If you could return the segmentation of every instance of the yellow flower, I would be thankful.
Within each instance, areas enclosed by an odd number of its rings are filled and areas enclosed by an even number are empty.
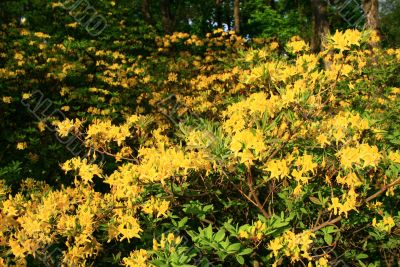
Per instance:
[[[158,250],[158,245],[159,247],[158,241],[155,239],[153,239],[153,250],[156,251]]]
[[[312,155],[304,154],[304,155],[299,157],[296,161],[296,165],[299,167],[302,167],[301,171],[305,173],[311,171],[314,173],[315,169],[316,168],[318,164],[313,162],[313,158]]]
[[[382,157],[379,152],[377,146],[371,146],[367,144],[360,144],[355,147],[347,147],[343,148],[336,154],[340,159],[341,164],[343,168],[347,169],[351,169],[354,164],[363,168],[369,166],[376,167]],[[361,167],[361,163],[363,163],[362,165]]]
[[[290,171],[287,165],[287,163],[285,159],[281,160],[273,160],[269,161],[266,165],[266,171],[267,171],[271,172],[270,177],[273,178],[281,179],[286,177],[288,176]]]
[[[4,103],[9,104],[12,102],[12,97],[8,96],[4,96],[2,99],[2,100]]]
[[[305,52],[310,50],[310,48],[300,37],[296,36],[294,36],[287,45],[287,46],[291,52],[296,53],[303,51],[305,51]]]
[[[334,213],[334,215],[337,215],[338,214],[338,210],[341,210],[342,206],[342,204],[340,203],[338,198],[336,197],[332,198],[332,203],[330,207],[330,209],[333,209]]]
[[[73,121],[67,118],[67,119],[61,122],[56,123],[57,129],[58,134],[62,137],[65,137],[69,135],[70,131],[74,128],[74,124]]]
[[[11,251],[15,257],[20,258],[24,258],[25,256],[29,251],[29,250],[22,245],[18,241],[14,239],[10,239],[9,241],[9,245],[11,249]]]
[[[127,122],[129,125],[132,125],[139,121],[139,116],[135,115],[132,115],[128,117]]]
[[[272,50],[276,50],[279,46],[278,42],[272,42],[270,45],[270,49]]]
[[[61,110],[64,111],[68,112],[70,109],[70,107],[68,106],[63,106],[62,105]]]
[[[166,214],[169,209],[169,206],[170,202],[165,200],[162,200],[156,199],[153,195],[150,200],[146,201],[147,202],[143,204],[142,207],[143,212],[147,214],[151,214],[156,213],[156,217],[160,217],[162,216],[166,217],[168,215]]]
[[[167,217],[166,211],[167,212],[169,210],[169,206],[170,202],[168,201],[163,200],[159,204],[157,208],[157,215],[155,216],[160,217],[162,216]]]
[[[17,143],[17,146],[16,146],[18,150],[25,150],[27,147],[27,143],[25,142],[21,142]]]
[[[329,262],[326,257],[322,257],[317,260],[319,261],[316,261],[316,267],[327,267],[329,266]]]
[[[370,35],[369,42],[370,44],[374,44],[380,42],[380,37],[377,31],[374,30]]]
[[[280,238],[276,238],[272,240],[271,240],[268,246],[268,249],[272,251],[275,257],[277,257],[280,249],[283,248],[282,243],[281,245],[281,240]]]
[[[29,93],[23,93],[22,98],[24,100],[29,99],[31,96],[31,94]]]
[[[390,151],[388,157],[388,159],[396,163],[400,163],[400,152],[398,151],[392,152],[394,151]]]
[[[169,73],[168,77],[168,81],[172,82],[176,82],[177,81],[178,75],[175,73]]]
[[[175,239],[175,237],[173,233],[169,233],[167,237],[168,244],[169,242],[171,244]]]
[[[74,170],[78,172],[78,174],[82,179],[85,184],[92,182],[92,179],[95,175],[99,177],[102,177],[102,169],[96,164],[89,164],[87,163],[87,159],[82,159],[79,157],[77,157],[67,161],[63,164],[62,163],[62,168],[66,173],[72,170]]]
[[[266,148],[264,142],[263,134],[262,132],[258,130],[254,132],[253,131],[249,129],[250,130],[245,130],[235,134],[232,139],[230,148],[236,155],[243,147],[245,153],[249,153],[249,151],[245,151],[250,149],[254,150],[256,156],[258,156],[261,152],[266,150]]]
[[[382,220],[381,219],[378,223],[376,218],[373,219],[372,224],[373,227],[380,231],[390,233],[392,229],[396,224],[392,216],[388,215],[385,215]]]
[[[45,130],[46,126],[45,122],[41,121],[40,121],[37,126],[40,132],[46,131]]]
[[[300,233],[296,234],[289,230],[284,232],[282,236],[276,238],[269,242],[268,249],[272,250],[274,257],[277,258],[281,252],[284,256],[290,257],[292,262],[300,261],[302,257],[310,260],[312,259],[308,252],[310,246],[313,242],[312,238],[315,238],[315,234],[308,230]]]
[[[362,35],[363,34],[359,31],[355,29],[348,29],[345,31],[345,35],[348,41],[349,45],[353,45],[360,46],[360,42]]]
[[[246,231],[241,230],[239,233],[239,237],[241,238],[248,239],[249,237],[249,233]]]
[[[60,2],[52,2],[51,4],[52,8],[61,7],[63,7],[63,4]]]
[[[121,241],[125,239],[129,240],[128,241],[128,243],[131,238],[140,238],[140,237],[139,233],[143,231],[140,227],[139,220],[131,215],[126,215],[124,214],[118,218],[118,222],[119,224],[117,228],[118,236],[121,237],[117,240]]]
[[[124,265],[128,267],[147,267],[152,266],[148,263],[149,259],[149,255],[148,255],[146,250],[141,249],[139,250],[138,250],[131,252],[129,257],[126,257],[122,260]]]
[[[363,184],[356,174],[357,173],[351,172],[342,178],[340,174],[340,172],[337,176],[336,179],[339,184],[343,184],[348,185],[348,186],[353,188],[359,186]]]
[[[333,48],[338,49],[342,51],[349,49],[348,48],[348,43],[344,35],[344,33],[337,30],[336,31],[335,33],[332,37],[331,35],[331,39],[333,43]]]
[[[337,214],[345,213],[346,218],[348,213],[348,212],[352,210],[356,210],[357,204],[357,196],[358,196],[354,189],[355,188],[350,188],[348,192],[343,195],[344,203],[340,203],[339,198],[335,197],[331,198],[332,203],[329,208],[329,211],[333,209],[334,213],[334,215],[339,215]]]
[[[39,38],[45,38],[43,39],[50,38],[50,35],[42,33],[43,32],[35,32],[34,35],[35,36]]]

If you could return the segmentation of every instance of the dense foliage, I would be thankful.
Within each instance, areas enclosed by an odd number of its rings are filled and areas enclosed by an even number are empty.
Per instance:
[[[180,32],[160,35],[162,18],[151,26],[127,8],[129,1],[99,1],[93,3],[101,12],[109,8],[108,27],[101,35],[88,37],[88,30],[68,16],[60,3],[41,1],[3,1],[0,5],[9,8],[11,14],[3,14],[0,32],[0,124],[0,266],[119,266],[343,266],[394,266],[400,262],[400,214],[398,209],[400,184],[400,49],[378,47],[379,36],[373,31],[343,30],[329,35],[322,51],[314,54],[306,41],[297,35],[304,35],[302,22],[308,23],[301,10],[290,10],[290,2],[282,1],[273,8],[264,1],[248,1],[243,8],[243,36],[228,30],[217,29],[198,11],[203,2],[175,1],[177,17],[195,17],[191,24],[177,23]],[[27,22],[13,17],[26,2],[42,8],[26,11]],[[192,12],[182,12],[178,3],[190,5]],[[45,22],[56,18],[61,22],[57,26]],[[203,1],[204,8],[213,6],[207,1]],[[141,9],[136,0],[132,9]]]

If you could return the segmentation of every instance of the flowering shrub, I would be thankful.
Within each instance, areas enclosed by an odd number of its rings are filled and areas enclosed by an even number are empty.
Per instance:
[[[400,69],[400,50],[371,48],[368,42],[377,42],[374,33],[351,30],[336,33],[329,37],[324,51],[317,54],[310,53],[307,43],[295,36],[285,47],[286,55],[280,53],[276,42],[260,47],[230,32],[216,31],[203,38],[183,33],[176,33],[155,39],[156,49],[146,56],[99,49],[91,44],[80,44],[71,38],[59,44],[46,34],[19,29],[11,32],[19,40],[0,54],[5,63],[0,66],[0,78],[5,87],[0,108],[4,113],[3,123],[18,132],[5,142],[11,153],[26,158],[23,166],[32,172],[24,173],[20,163],[13,161],[0,169],[1,175],[9,179],[0,180],[0,265],[48,264],[55,260],[67,266],[118,264],[129,266],[181,266],[290,265],[327,266],[345,262],[352,265],[367,266],[392,265],[400,260],[400,215],[397,208],[400,161],[399,135],[400,81],[396,74]],[[21,101],[34,108],[34,114],[44,113],[41,99],[34,96],[37,89],[52,100],[57,111],[21,126]],[[63,145],[68,138],[78,141],[83,153],[71,157]],[[49,172],[59,178],[40,181],[47,168],[57,166],[58,170]],[[16,175],[39,177],[35,179],[12,180]],[[43,150],[54,151],[54,155],[47,159]]]

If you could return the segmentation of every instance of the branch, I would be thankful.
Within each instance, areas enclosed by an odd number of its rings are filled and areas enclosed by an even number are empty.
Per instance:
[[[323,223],[317,226],[312,229],[311,228],[311,232],[315,232],[325,227],[325,226],[332,225],[338,222],[344,218],[341,216],[339,216],[329,221]]]
[[[359,206],[366,204],[376,198],[389,189],[394,186],[398,184],[400,184],[400,178],[397,179],[391,183],[384,186],[378,191],[364,200]],[[343,219],[342,215],[337,217],[329,221],[323,223],[310,230],[313,232],[315,232],[321,229],[326,226],[335,224],[336,223]]]
[[[383,193],[390,188],[400,183],[400,178],[398,178],[398,179],[389,184],[384,186],[378,191],[374,194],[369,197],[365,200],[365,203],[367,203],[381,195]]]
[[[257,208],[261,211],[264,216],[264,217],[269,218],[272,216],[264,209],[263,205],[260,201],[253,186],[253,179],[251,169],[249,166],[248,176],[248,180],[247,181],[250,191],[251,194],[249,195],[252,195],[256,203]]]
[[[86,145],[85,140],[80,137],[83,134],[79,132],[80,133],[75,134],[74,132],[73,134],[82,144],[95,152],[112,157],[117,158],[117,156],[116,155],[106,151],[104,149],[102,150],[97,149],[90,145],[88,146]],[[137,164],[139,164],[139,162],[137,159],[133,158],[128,158],[120,156],[119,158],[127,161],[134,162]]]

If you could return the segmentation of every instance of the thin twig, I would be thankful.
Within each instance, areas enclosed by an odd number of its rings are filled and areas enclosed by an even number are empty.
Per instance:
[[[359,206],[360,206],[369,202],[376,198],[389,189],[394,186],[398,184],[400,184],[400,178],[397,179],[391,183],[382,187],[381,189],[372,195],[365,199]],[[343,218],[342,216],[338,216],[338,217],[323,223],[310,230],[313,232],[315,232],[321,229],[326,226],[335,224],[336,223],[342,220]]]
[[[257,208],[261,211],[264,216],[264,217],[268,218],[272,217],[271,216],[264,208],[257,195],[255,189],[254,191],[253,182],[253,178],[250,166],[249,168],[248,173],[248,178],[247,182],[250,190],[251,195],[252,195],[254,200],[255,200]]]

